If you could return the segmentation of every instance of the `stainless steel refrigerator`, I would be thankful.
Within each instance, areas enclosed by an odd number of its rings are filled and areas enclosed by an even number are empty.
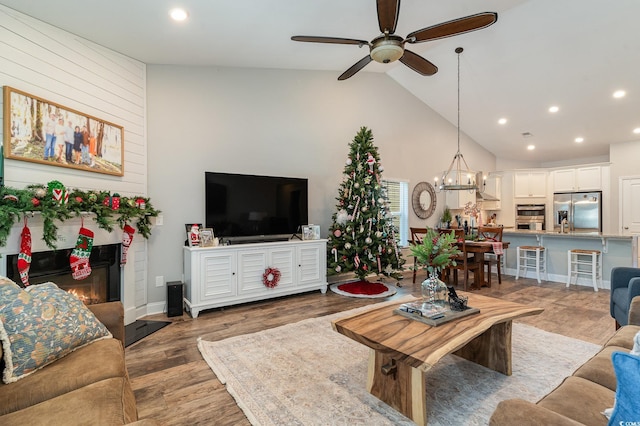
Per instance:
[[[566,219],[566,226],[565,231],[572,232],[602,232],[602,191],[590,192],[554,193],[553,211],[554,231],[561,231],[563,219]]]

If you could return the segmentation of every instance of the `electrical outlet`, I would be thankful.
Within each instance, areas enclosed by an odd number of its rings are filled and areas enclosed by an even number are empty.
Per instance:
[[[160,214],[155,218],[155,225],[158,226],[162,226],[163,224],[163,216],[164,215]]]
[[[156,287],[160,287],[164,286],[164,277],[162,276],[156,276],[155,281]]]

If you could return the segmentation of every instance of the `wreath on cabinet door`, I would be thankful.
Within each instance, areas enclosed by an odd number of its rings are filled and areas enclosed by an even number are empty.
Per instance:
[[[270,268],[266,268],[263,274],[263,284],[269,288],[273,288],[277,286],[279,282],[281,276],[281,272],[276,268],[272,268],[268,267]]]

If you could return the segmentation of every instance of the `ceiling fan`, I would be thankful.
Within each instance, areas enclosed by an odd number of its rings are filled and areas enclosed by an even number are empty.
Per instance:
[[[294,36],[290,38],[294,41],[337,44],[352,44],[360,47],[367,45],[370,49],[370,53],[352,66],[339,76],[337,80],[345,80],[351,77],[373,60],[380,63],[390,63],[398,60],[408,67],[422,75],[429,76],[434,74],[439,70],[434,64],[419,55],[404,48],[405,43],[419,43],[444,38],[485,28],[495,23],[498,16],[495,12],[485,12],[456,19],[418,30],[408,34],[405,39],[395,34],[400,5],[400,0],[376,0],[379,28],[382,34],[375,38],[370,42],[363,40],[344,38],[316,36]]]

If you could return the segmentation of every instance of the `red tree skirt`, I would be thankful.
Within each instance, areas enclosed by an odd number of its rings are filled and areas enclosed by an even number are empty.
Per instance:
[[[380,298],[389,296],[396,293],[396,288],[382,283],[373,283],[365,281],[358,281],[342,284],[334,284],[330,286],[331,290],[336,293],[339,294],[352,297],[371,298]]]

